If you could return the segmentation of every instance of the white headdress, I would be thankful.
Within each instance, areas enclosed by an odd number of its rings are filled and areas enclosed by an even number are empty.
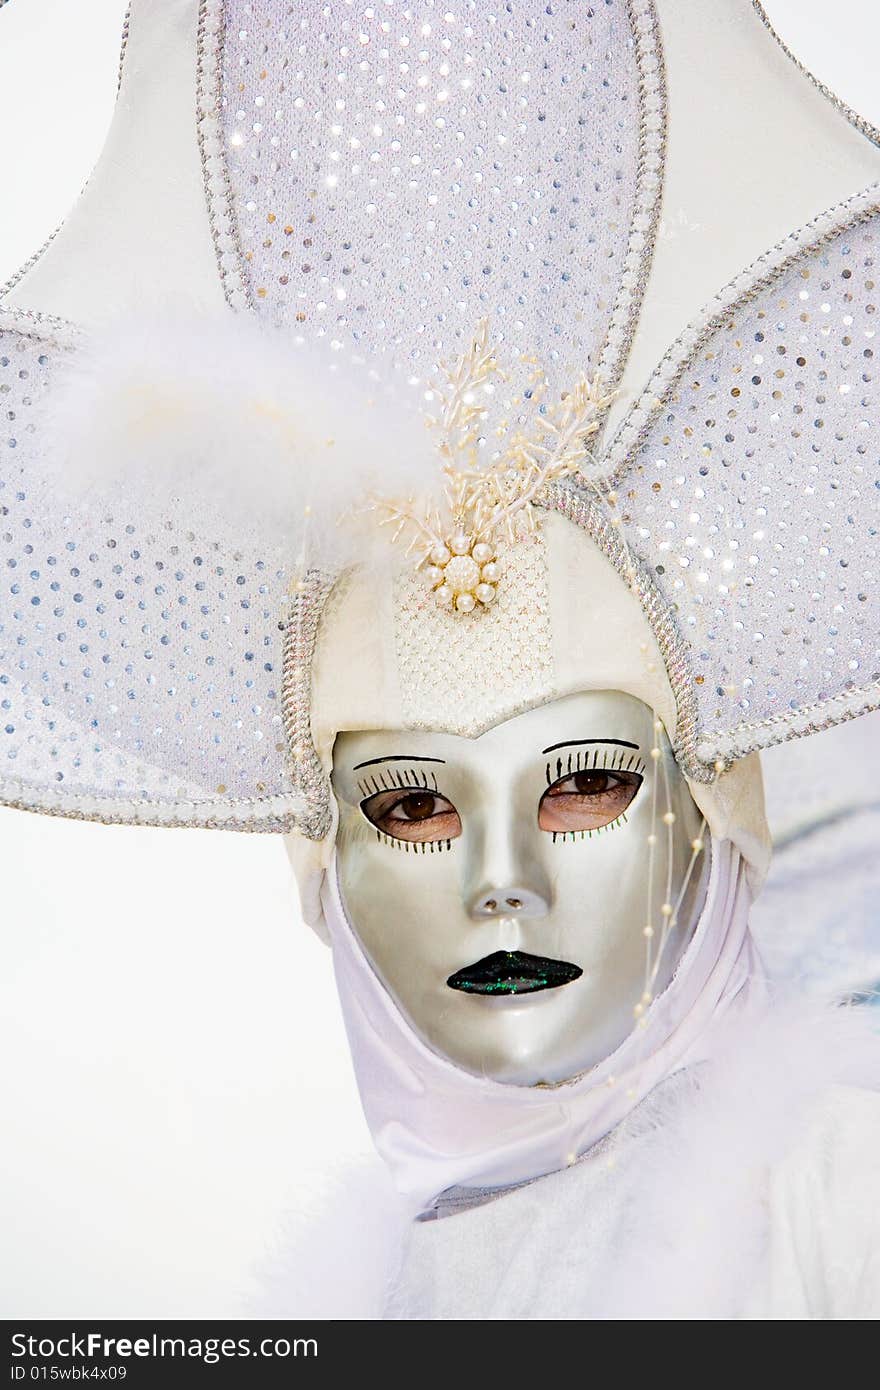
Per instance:
[[[876,412],[873,395],[878,193],[876,151],[766,38],[765,147],[748,149],[757,178],[811,134],[815,174],[792,169],[777,199],[766,199],[726,223],[724,160],[736,165],[754,114],[709,107],[699,130],[685,115],[696,47],[705,68],[754,38],[761,14],[724,0],[685,20],[671,3],[459,5],[286,5],[277,0],[139,0],[129,30],[145,61],[123,69],[120,106],[108,153],[65,230],[8,290],[2,315],[4,589],[0,622],[4,743],[0,795],[11,805],[108,820],[291,831],[326,849],[333,816],[327,773],[335,731],[382,724],[478,728],[558,692],[605,683],[637,692],[662,714],[696,798],[727,835],[741,833],[759,864],[763,824],[748,755],[878,706]],[[421,572],[402,569],[372,543],[347,554],[324,542],[339,514],[358,508],[371,489],[380,500],[408,490],[435,500],[389,504],[424,533]],[[414,425],[426,413],[440,420],[451,516],[438,515],[433,440]],[[616,633],[610,662],[595,639],[603,622]]]

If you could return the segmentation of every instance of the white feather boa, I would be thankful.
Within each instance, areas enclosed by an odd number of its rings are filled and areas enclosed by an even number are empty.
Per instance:
[[[775,1002],[760,1018],[740,1016],[723,1029],[712,1058],[655,1090],[626,1122],[627,1139],[639,1142],[639,1182],[599,1305],[587,1315],[599,1319],[726,1319],[740,1317],[743,1291],[760,1289],[764,1273],[768,1195],[776,1172],[798,1162],[799,1150],[822,1119],[835,1130],[838,1114],[857,1132],[865,1116],[865,1134],[844,1134],[853,1187],[877,1208],[880,1125],[880,1021],[875,1011],[790,1000]],[[412,1212],[394,1193],[378,1160],[365,1160],[356,1167],[340,1170],[292,1221],[270,1266],[261,1271],[265,1293],[253,1315],[357,1319],[412,1316],[405,1284],[395,1287],[389,1314],[389,1287],[393,1286]],[[816,1210],[817,1231],[825,1217]]]
[[[71,507],[103,512],[121,506],[160,529],[171,519],[205,539],[233,547],[277,548],[289,560],[305,549],[310,563],[334,565],[362,551],[376,527],[355,524],[355,515],[369,492],[408,494],[429,487],[437,471],[436,443],[412,405],[393,398],[368,365],[326,348],[307,352],[293,332],[229,312],[214,316],[135,318],[107,323],[79,337],[65,358],[47,406],[45,467],[54,487]]]

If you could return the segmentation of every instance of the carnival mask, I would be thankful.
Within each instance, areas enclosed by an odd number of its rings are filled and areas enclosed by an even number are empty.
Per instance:
[[[560,1081],[590,1067],[614,1051],[669,980],[696,917],[704,881],[700,814],[676,765],[663,727],[643,702],[623,692],[593,690],[557,699],[505,720],[474,739],[443,732],[350,732],[336,738],[332,780],[339,808],[337,851],[341,889],[350,920],[379,978],[427,1045],[468,1071],[518,1085]]]
[[[0,312],[3,599],[0,608],[1,802],[82,820],[284,833],[308,921],[331,943],[364,1106],[377,1146],[407,1190],[429,1196],[456,1182],[518,1182],[582,1152],[644,1094],[650,1078],[604,1091],[601,1124],[536,1089],[588,1069],[645,1020],[644,1047],[688,1054],[677,1013],[705,987],[719,941],[698,932],[682,960],[708,872],[705,913],[724,934],[728,1000],[749,975],[744,923],[769,855],[758,752],[876,709],[879,704],[875,354],[880,206],[874,149],[793,66],[743,95],[728,57],[758,17],[645,0],[599,5],[463,6],[354,7],[184,0],[132,6],[112,140],[73,216],[6,288]],[[547,1099],[551,1139],[499,1163]],[[667,123],[666,73],[696,119]],[[628,1074],[619,1052],[600,1084]],[[359,952],[339,904],[336,864]]]

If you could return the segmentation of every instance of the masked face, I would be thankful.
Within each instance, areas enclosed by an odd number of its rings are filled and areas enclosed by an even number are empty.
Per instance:
[[[669,979],[692,929],[702,897],[701,818],[674,760],[664,731],[644,703],[619,691],[592,691],[566,697],[513,717],[474,739],[433,732],[352,732],[337,736],[332,781],[339,808],[338,855],[340,883],[347,914],[372,965],[412,1027],[433,1050],[470,1072],[518,1085],[560,1081],[589,1068],[615,1049]]]

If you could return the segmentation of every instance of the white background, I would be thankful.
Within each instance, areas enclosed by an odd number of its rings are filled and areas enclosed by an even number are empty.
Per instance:
[[[333,991],[328,954],[297,918],[294,887],[280,841],[214,832],[108,828],[5,811],[0,812],[0,883],[2,887],[2,970],[0,1016],[5,1134],[0,1162],[1,1316],[246,1316],[260,1287],[259,1268],[280,1239],[284,1212],[298,1203],[306,1175],[367,1144]],[[45,238],[73,201],[97,156],[113,107],[124,0],[13,0],[0,8],[0,284]],[[873,0],[776,0],[766,8],[803,61],[858,110],[880,124],[876,63],[880,23]]]

